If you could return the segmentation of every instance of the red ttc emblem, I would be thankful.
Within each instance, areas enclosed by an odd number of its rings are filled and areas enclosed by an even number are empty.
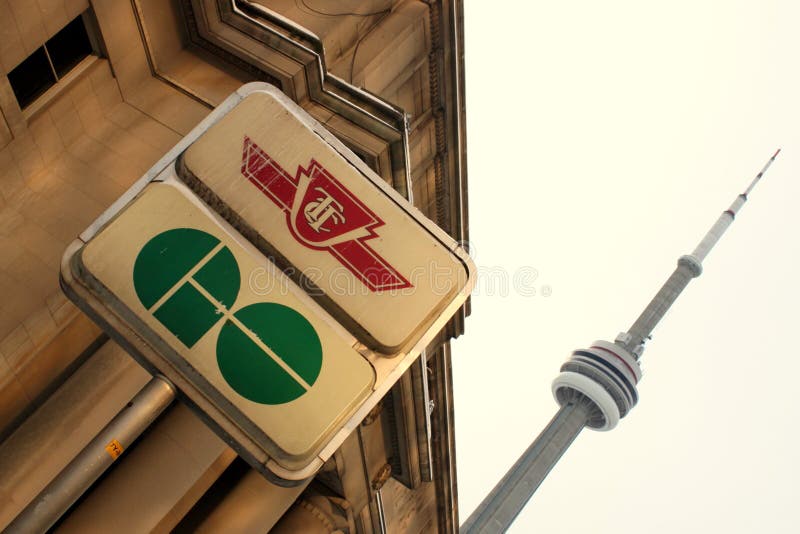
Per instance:
[[[309,249],[328,251],[373,292],[411,287],[410,283],[393,267],[367,245],[366,241],[378,236],[374,230],[385,223],[313,158],[307,169],[300,166],[294,178],[249,138],[244,136],[242,174],[286,213],[287,225],[294,238]]]

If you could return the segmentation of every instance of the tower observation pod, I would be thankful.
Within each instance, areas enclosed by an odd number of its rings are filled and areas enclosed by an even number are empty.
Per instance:
[[[629,329],[619,334],[613,342],[596,341],[588,348],[575,350],[564,364],[552,385],[552,392],[560,408],[552,420],[475,510],[461,527],[461,532],[468,534],[505,532],[552,468],[584,427],[605,431],[613,429],[638,401],[637,385],[642,375],[639,360],[652,331],[691,280],[702,273],[702,262],[730,225],[753,189],[780,152],[779,148],[768,161],[743,193],[737,196],[729,208],[723,212],[691,254],[679,257],[675,270]]]

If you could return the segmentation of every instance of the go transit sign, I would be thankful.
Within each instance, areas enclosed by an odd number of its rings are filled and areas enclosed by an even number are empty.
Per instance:
[[[235,312],[230,311],[239,293],[241,282],[241,274],[233,253],[216,236],[191,228],[175,228],[161,233],[147,242],[137,256],[133,270],[134,287],[141,303],[187,348],[191,348],[219,321],[226,320],[217,340],[217,362],[223,378],[238,394],[254,402],[273,405],[293,401],[309,390],[319,376],[323,355],[319,336],[308,320],[293,308],[273,302],[252,304]]]
[[[61,282],[66,294],[147,369],[168,379],[188,404],[251,465],[277,484],[295,484],[312,476],[396,382],[464,302],[474,284],[474,266],[464,250],[400,196],[324,128],[272,86],[250,83],[228,98],[69,246],[61,263]]]
[[[271,457],[289,469],[304,464],[317,453],[325,438],[370,392],[376,375],[367,360],[353,348],[351,336],[327,322],[325,312],[278,271],[272,270],[277,290],[265,295],[248,287],[248,274],[264,267],[266,258],[245,246],[221,226],[181,183],[155,183],[148,185],[133,204],[113,220],[80,252],[80,268],[95,287],[114,294],[118,315],[136,317],[167,346],[168,358],[201,385],[202,392],[216,403],[234,411],[238,422],[261,430]]]

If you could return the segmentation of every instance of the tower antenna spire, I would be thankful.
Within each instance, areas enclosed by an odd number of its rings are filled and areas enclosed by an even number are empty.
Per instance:
[[[771,158],[767,162],[761,170],[756,176],[748,187],[743,194],[747,197],[750,193],[756,184],[762,177],[767,170],[780,152],[782,151],[779,147]]]
[[[748,199],[749,195],[780,152],[779,148],[766,163],[743,193],[738,195],[728,209],[723,212],[702,239],[691,254],[679,257],[677,268],[627,332],[621,333],[614,342],[632,353],[638,360],[644,349],[644,344],[650,337],[652,331],[688,284],[691,279],[699,276],[702,272],[702,263],[710,251],[716,244],[734,220],[736,215]]]
[[[561,407],[551,421],[481,503],[462,526],[461,531],[467,534],[505,532],[552,468],[585,426],[602,431],[611,430],[638,402],[637,384],[642,375],[639,360],[652,331],[691,280],[702,273],[702,262],[730,225],[754,188],[780,152],[779,148],[748,186],[720,216],[691,254],[679,257],[677,267],[627,332],[620,333],[613,343],[606,341],[595,341],[590,348],[576,350],[561,368],[561,372],[552,384],[553,395]]]

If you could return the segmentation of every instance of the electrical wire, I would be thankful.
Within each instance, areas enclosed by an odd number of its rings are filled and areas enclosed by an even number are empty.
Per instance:
[[[356,16],[365,17],[383,14],[391,11],[391,7],[386,9],[369,13],[344,12],[336,13],[325,12],[314,8],[307,3],[306,0],[295,0],[295,4],[300,8],[300,4],[313,13],[319,15],[332,17],[345,16]]]
[[[349,82],[353,84],[354,69],[356,58],[357,53],[360,45],[363,40],[376,28],[380,25],[381,21],[388,15],[391,10],[389,9],[382,12],[383,16],[375,22],[375,24],[363,35],[358,39],[355,45],[351,60]]]

